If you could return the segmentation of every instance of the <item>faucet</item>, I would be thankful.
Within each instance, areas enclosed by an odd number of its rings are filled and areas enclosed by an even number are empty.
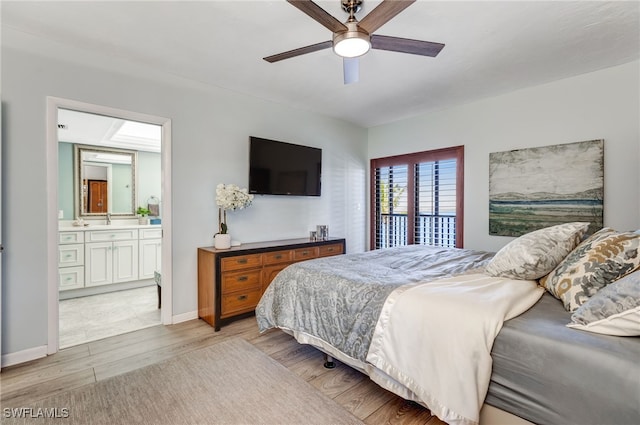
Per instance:
[[[109,213],[106,213],[106,224],[109,225],[111,224],[111,213],[107,212]]]

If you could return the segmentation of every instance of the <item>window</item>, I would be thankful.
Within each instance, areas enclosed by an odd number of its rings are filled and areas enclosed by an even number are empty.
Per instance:
[[[463,247],[463,192],[464,146],[455,147],[376,159],[371,159],[371,248],[376,249],[402,245],[415,244],[450,247]]]

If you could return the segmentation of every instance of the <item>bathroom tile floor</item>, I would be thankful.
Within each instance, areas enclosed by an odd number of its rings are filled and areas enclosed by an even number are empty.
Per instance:
[[[156,285],[139,288],[59,301],[59,345],[60,349],[157,325],[161,323],[160,316],[160,311],[157,307],[158,300]]]

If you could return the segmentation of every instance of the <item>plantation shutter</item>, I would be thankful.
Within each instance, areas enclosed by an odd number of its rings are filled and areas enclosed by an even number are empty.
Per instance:
[[[457,167],[455,158],[447,160],[424,162],[415,165],[415,174],[416,188],[415,192],[416,200],[415,206],[416,210],[415,216],[414,243],[425,245],[452,247],[456,247],[456,189],[457,185],[456,176]]]
[[[408,225],[407,219],[408,205],[407,187],[409,174],[407,165],[381,167],[376,169],[376,195],[375,193],[377,209],[375,229],[376,239],[376,248],[384,248],[402,245],[407,245]]]
[[[376,159],[371,160],[371,248],[375,249],[412,244],[418,244],[448,247],[462,247],[463,187],[463,161],[464,147],[458,147]]]

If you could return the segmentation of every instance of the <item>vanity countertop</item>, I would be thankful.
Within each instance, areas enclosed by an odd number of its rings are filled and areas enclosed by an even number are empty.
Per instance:
[[[59,232],[68,231],[82,231],[105,230],[110,230],[133,229],[142,229],[153,228],[157,229],[163,226],[160,224],[147,225],[131,224],[112,224],[108,225],[104,224],[90,224],[83,226],[75,226],[71,224],[67,225],[63,225],[59,226]]]

